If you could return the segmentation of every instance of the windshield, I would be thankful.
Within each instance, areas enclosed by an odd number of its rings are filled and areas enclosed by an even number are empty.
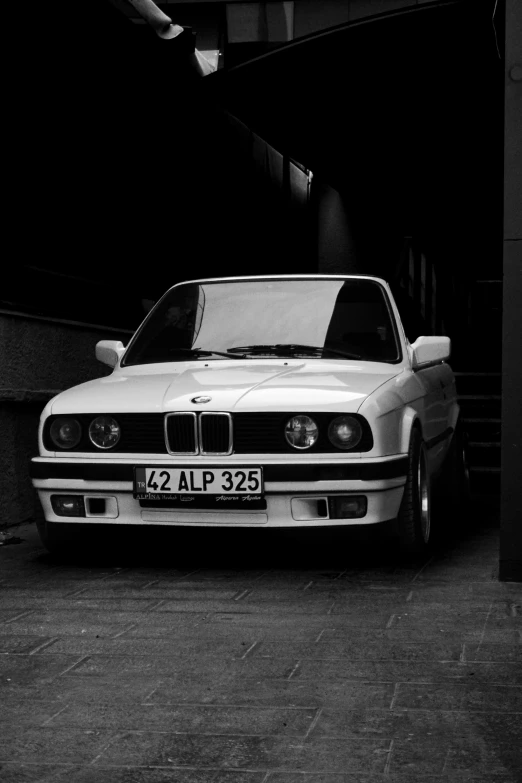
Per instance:
[[[292,355],[356,359],[394,363],[401,358],[393,319],[384,289],[376,282],[363,279],[335,280],[309,279],[265,280],[182,284],[171,290],[158,304],[131,345],[123,362],[124,366],[152,363],[215,359],[220,360]]]

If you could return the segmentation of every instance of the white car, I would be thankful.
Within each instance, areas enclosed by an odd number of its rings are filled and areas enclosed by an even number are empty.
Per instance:
[[[173,286],[152,309],[125,349],[121,342],[103,341],[96,345],[96,358],[114,368],[111,375],[76,386],[52,398],[42,413],[39,435],[40,456],[32,460],[32,475],[46,518],[38,524],[42,540],[51,552],[69,545],[79,530],[98,522],[110,525],[281,528],[306,528],[322,526],[370,526],[392,521],[405,549],[417,553],[426,548],[432,538],[431,487],[447,459],[446,484],[452,488],[449,504],[464,471],[455,380],[449,364],[450,340],[446,337],[420,337],[410,345],[388,283],[376,277],[303,275],[210,279],[185,282]]]

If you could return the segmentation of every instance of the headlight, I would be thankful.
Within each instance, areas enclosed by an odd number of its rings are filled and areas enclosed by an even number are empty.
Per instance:
[[[57,417],[52,423],[50,429],[50,435],[51,439],[56,446],[61,449],[72,449],[77,446],[81,439],[82,432],[80,423],[76,419],[68,417]]]
[[[330,423],[328,430],[328,436],[331,443],[336,447],[342,449],[352,449],[360,442],[363,433],[360,422],[352,416],[339,416]]]
[[[117,421],[112,416],[99,416],[91,422],[89,429],[89,438],[94,445],[101,449],[109,449],[113,447],[119,442],[121,435],[121,428]]]
[[[285,437],[288,443],[293,447],[297,449],[307,449],[312,447],[317,441],[319,434],[318,426],[312,418],[304,415],[299,415],[291,418],[287,423],[285,429]]]

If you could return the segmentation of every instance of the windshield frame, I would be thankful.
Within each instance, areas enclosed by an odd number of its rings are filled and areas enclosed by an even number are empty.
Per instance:
[[[362,358],[358,360],[370,363],[381,363],[391,365],[401,364],[404,360],[404,347],[400,327],[400,315],[392,305],[388,291],[382,279],[369,275],[354,274],[350,275],[277,275],[233,277],[187,280],[181,281],[170,287],[160,298],[149,312],[132,337],[120,361],[120,367],[141,367],[162,364],[177,363],[181,361],[201,361],[197,359],[180,359],[172,360],[168,359],[163,362],[126,363],[126,358],[150,320],[156,311],[173,290],[181,286],[198,284],[205,285],[244,283],[285,281],[294,282],[315,280],[320,281],[335,281],[366,280],[373,283],[379,287],[383,296],[392,327],[398,355],[396,359],[379,362],[375,360]],[[264,356],[245,357],[245,361],[260,360],[267,360]],[[329,357],[328,361],[355,361],[339,357],[334,359]],[[324,360],[321,356],[311,356],[310,360]],[[270,357],[276,359],[283,358],[287,360],[292,357],[279,357],[273,355]],[[205,357],[205,362],[216,360],[212,357]],[[230,360],[234,361],[238,357],[231,354]],[[225,357],[218,361],[226,361]]]

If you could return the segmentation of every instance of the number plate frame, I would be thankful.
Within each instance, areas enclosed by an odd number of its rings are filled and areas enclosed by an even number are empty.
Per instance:
[[[217,501],[219,497],[249,499],[256,501],[264,498],[264,486],[263,469],[259,466],[251,467],[235,466],[175,467],[155,465],[140,466],[134,467],[133,497],[138,500],[155,501],[166,501],[192,497],[213,498]],[[260,490],[252,490],[251,485],[256,478],[258,482]],[[157,490],[148,485],[152,479],[158,486]],[[238,484],[246,486],[246,490],[238,489]],[[241,481],[242,476],[236,476],[237,473],[245,475],[245,480]],[[230,489],[223,488],[231,482]],[[225,500],[222,506],[226,506]]]

